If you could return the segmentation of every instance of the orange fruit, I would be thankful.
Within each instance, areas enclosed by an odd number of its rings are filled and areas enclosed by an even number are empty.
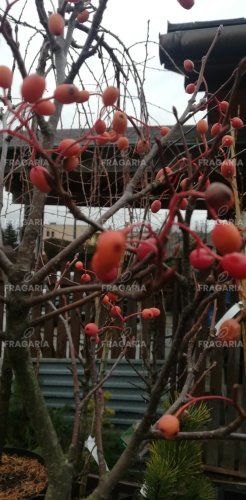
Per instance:
[[[71,84],[61,84],[56,87],[54,94],[54,98],[59,102],[63,104],[70,104],[76,102],[79,97],[79,91],[75,85]]]
[[[102,95],[102,99],[105,106],[109,106],[114,105],[117,100],[119,97],[120,93],[118,88],[112,86],[108,86],[104,91]]]
[[[48,19],[48,28],[50,33],[56,36],[61,36],[63,33],[65,24],[64,19],[59,13],[54,13],[50,15]]]
[[[112,127],[116,132],[120,134],[124,134],[127,128],[127,117],[124,113],[120,111],[116,111],[113,116]]]
[[[0,68],[0,87],[4,88],[6,89],[11,87],[12,83],[13,76],[12,72],[7,66],[1,65]]]
[[[41,76],[37,74],[32,74],[24,78],[21,88],[21,94],[24,101],[27,102],[33,103],[40,99],[42,96],[45,89],[45,79]]]

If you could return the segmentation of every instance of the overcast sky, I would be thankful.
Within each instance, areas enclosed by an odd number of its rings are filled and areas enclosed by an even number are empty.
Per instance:
[[[148,20],[149,24],[149,34],[148,59],[145,84],[144,88],[151,118],[152,123],[169,124],[174,122],[171,110],[174,103],[180,113],[184,108],[187,101],[187,96],[184,92],[183,83],[183,77],[167,71],[161,67],[159,62],[158,41],[159,33],[164,34],[167,30],[167,23],[187,22],[246,17],[246,0],[195,0],[195,5],[192,9],[187,11],[181,7],[177,0],[154,0],[150,2],[146,0],[109,0],[102,25],[119,36],[128,48],[141,41],[131,52],[134,60],[138,62],[140,70],[145,57],[145,44]],[[38,20],[35,16],[34,0],[27,0],[25,19],[31,24],[39,26]],[[10,65],[10,53],[0,36],[0,63]],[[95,83],[91,78],[89,72],[83,69],[82,82],[89,91],[95,87]],[[73,116],[71,107],[66,107],[66,113],[63,117],[63,123],[64,127],[70,127]],[[35,53],[32,49],[28,53],[27,60],[29,65],[33,63],[33,72],[35,68]],[[14,97],[18,99],[19,93],[20,79],[16,73],[14,92]],[[21,45],[26,44],[27,36],[20,29],[19,38]],[[24,4],[24,0],[20,0],[16,5],[15,13],[20,11]],[[48,215],[48,211],[54,213],[52,207],[47,207],[47,214],[46,221],[54,220],[54,216]],[[52,11],[52,2],[45,0],[45,7]],[[97,71],[97,61],[88,60],[93,66],[94,70]],[[9,212],[16,210],[17,206],[7,207]],[[79,44],[80,38],[79,33],[74,37]],[[38,47],[38,43],[34,41],[35,51]],[[98,1],[94,1],[94,5],[98,5]],[[53,0],[55,7],[57,2]],[[48,91],[52,92],[52,86]],[[117,45],[112,42],[112,46]]]

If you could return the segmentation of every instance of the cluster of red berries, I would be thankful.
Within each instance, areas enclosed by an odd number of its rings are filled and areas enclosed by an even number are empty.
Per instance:
[[[89,273],[84,269],[84,265],[82,261],[77,261],[75,264],[75,269],[80,270],[78,271],[83,271],[81,276],[80,281],[83,283],[87,283],[91,281],[91,277]]]

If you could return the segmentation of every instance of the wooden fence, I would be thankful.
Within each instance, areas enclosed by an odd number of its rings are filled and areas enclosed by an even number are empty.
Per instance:
[[[144,307],[156,306],[161,308],[161,316],[152,321],[142,321],[136,316],[129,320],[128,325],[134,334],[135,340],[133,345],[128,349],[127,356],[133,362],[142,364],[142,360],[147,356],[147,347],[151,346],[152,353],[160,362],[166,358],[170,349],[172,340],[172,317],[175,325],[180,308],[177,286],[171,283],[171,287],[145,300],[141,304],[135,301],[122,300],[120,304],[124,315],[132,314]],[[217,365],[198,386],[197,393],[202,394],[209,394],[231,396],[234,383],[239,384],[240,402],[246,409],[246,386],[242,347],[234,348],[216,348],[212,349],[208,358],[202,369],[206,369],[208,363],[215,360]],[[63,321],[58,317],[48,317],[53,310],[52,305],[46,302],[45,306],[41,305],[35,306],[32,311],[32,319],[42,317],[41,323],[35,327],[33,334],[30,338],[32,357],[52,361],[58,363],[66,358],[68,365],[70,356],[69,345]],[[209,467],[225,471],[241,478],[246,478],[246,449],[245,442],[233,441],[212,441],[206,443],[205,452],[205,461]],[[89,321],[94,321],[95,310],[93,304],[87,304],[69,311],[66,315],[76,352],[80,354],[84,341],[83,326]],[[215,428],[231,421],[235,412],[233,408],[223,403],[213,402],[211,406],[212,416],[211,428]],[[107,339],[110,360],[116,358],[123,347],[119,342],[119,335],[116,330]],[[100,327],[106,320],[107,314],[105,306],[101,306],[99,321]],[[70,295],[68,300],[72,303],[82,298],[82,292],[75,292]],[[219,307],[221,316],[228,305],[223,295]],[[65,305],[64,297],[61,296],[53,302],[56,307]],[[80,283],[80,274],[69,275],[70,280]],[[0,322],[4,325],[4,308],[0,304]],[[168,313],[164,310],[163,301],[163,293],[169,297],[166,303]],[[127,398],[122,402],[119,394],[118,403],[118,412]],[[207,337],[207,324],[204,325],[204,341]],[[61,385],[58,378],[55,384],[56,392]],[[68,280],[61,280],[61,286],[68,286]],[[246,424],[242,424],[240,431],[246,433]],[[3,283],[0,283],[1,294],[5,293]],[[102,353],[102,347],[98,347],[98,359]],[[236,302],[236,296],[230,298],[231,302]],[[125,421],[130,424],[131,416]],[[72,388],[69,396],[71,400],[72,394]],[[127,404],[131,405],[130,399]],[[38,343],[36,348],[34,342]]]

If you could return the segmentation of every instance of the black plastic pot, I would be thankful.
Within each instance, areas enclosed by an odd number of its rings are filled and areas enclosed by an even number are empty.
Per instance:
[[[20,457],[34,458],[40,463],[44,466],[44,461],[42,457],[36,453],[25,449],[12,447],[5,447],[3,451],[5,454],[10,455],[16,455]],[[47,487],[45,487],[38,495],[32,496],[27,499],[29,500],[44,500]]]

